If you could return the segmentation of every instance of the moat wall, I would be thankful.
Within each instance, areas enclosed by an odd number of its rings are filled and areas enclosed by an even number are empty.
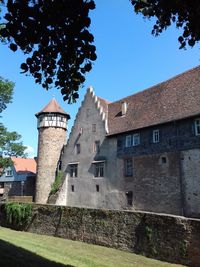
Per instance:
[[[200,220],[196,219],[189,219],[183,217],[149,213],[111,210],[104,210],[66,207],[47,205],[33,205],[32,218],[30,224],[22,229],[33,233],[50,235],[59,237],[91,243],[124,250],[144,255],[153,258],[175,263],[179,263],[195,267],[199,266],[200,260]],[[14,225],[8,225],[6,221],[4,209],[4,203],[0,208],[0,226],[9,227],[16,229]]]

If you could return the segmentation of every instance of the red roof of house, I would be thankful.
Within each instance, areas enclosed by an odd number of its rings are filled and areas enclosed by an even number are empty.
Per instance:
[[[41,111],[36,114],[36,116],[37,116],[43,113],[57,113],[61,114],[66,115],[69,117],[69,115],[62,109],[54,97]]]
[[[13,161],[16,172],[31,172],[36,174],[36,163],[35,159],[29,158],[21,158],[11,157],[12,161]]]
[[[189,117],[200,114],[200,66],[192,69],[177,76],[143,91],[127,97],[118,101],[108,104],[108,123],[109,135],[135,130],[146,127],[164,123]],[[127,103],[127,115],[121,116],[122,101]]]

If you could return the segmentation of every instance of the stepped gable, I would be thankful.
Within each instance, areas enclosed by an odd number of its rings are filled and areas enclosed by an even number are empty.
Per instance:
[[[108,121],[109,135],[113,135],[119,133],[126,132],[164,123],[189,117],[200,114],[200,66],[198,66],[177,76],[143,91],[109,104],[108,107]],[[123,101],[127,103],[127,110],[126,114],[122,116],[121,110]]]
[[[67,116],[69,120],[70,117],[60,106],[54,97],[41,111],[36,114],[36,118],[39,115],[43,113],[57,113],[62,114]]]
[[[102,119],[102,122],[103,120],[105,124],[105,128],[107,135],[108,133],[108,121],[107,123],[108,115],[108,106],[110,102],[106,100],[95,95],[94,91],[92,86],[90,86],[87,91],[87,94],[91,94],[91,95],[94,100],[96,107],[100,114]]]
[[[71,132],[69,138],[69,140],[72,133],[77,120],[81,111],[81,109],[85,101],[88,96],[88,95],[92,97],[96,106],[97,110],[99,110],[101,117],[105,124],[105,129],[107,134],[108,132],[107,120],[108,116],[108,105],[110,102],[102,98],[96,96],[94,92],[94,90],[92,86],[89,86],[87,90],[87,92],[85,96],[83,101],[82,102],[80,107],[79,108],[75,118],[73,126],[71,130]]]

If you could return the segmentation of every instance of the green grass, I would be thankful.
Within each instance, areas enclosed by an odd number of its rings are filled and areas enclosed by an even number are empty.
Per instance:
[[[46,266],[51,267],[62,267],[66,266],[71,267],[103,267],[107,266],[112,267],[177,267],[182,265],[171,264],[151,259],[131,253],[95,245],[92,245],[80,242],[47,236],[34,234],[25,232],[19,232],[0,227],[0,266],[3,267],[9,266],[10,267],[42,267]]]

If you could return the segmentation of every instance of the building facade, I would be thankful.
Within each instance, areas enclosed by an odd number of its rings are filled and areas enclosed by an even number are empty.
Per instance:
[[[77,115],[67,143],[62,151],[60,159],[64,179],[55,204],[72,206],[117,209],[130,209],[173,214],[195,217],[200,217],[200,93],[200,66],[175,77],[143,91],[111,103],[95,95],[92,87],[88,89]]]

